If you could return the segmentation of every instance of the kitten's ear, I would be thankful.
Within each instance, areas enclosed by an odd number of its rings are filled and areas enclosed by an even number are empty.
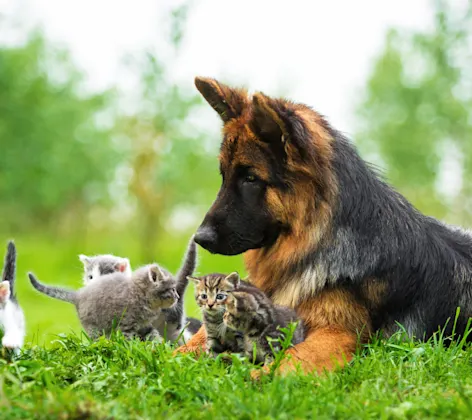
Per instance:
[[[116,267],[118,271],[123,273],[124,272],[128,269],[129,265],[130,265],[129,260],[124,258],[120,262],[116,264]]]
[[[240,283],[240,277],[238,273],[236,272],[234,272],[230,274],[225,278],[225,282],[229,284],[231,287],[235,289],[239,287]]]
[[[200,283],[200,279],[199,278],[191,277],[193,276],[188,276],[186,277],[188,281],[192,281],[194,284],[198,285]]]
[[[83,254],[81,254],[79,255],[79,259],[84,265],[85,266],[89,266],[91,263],[91,258]]]
[[[149,267],[149,271],[148,273],[150,281],[154,283],[160,282],[164,280],[165,279],[165,275],[161,269],[157,264],[154,264]]]

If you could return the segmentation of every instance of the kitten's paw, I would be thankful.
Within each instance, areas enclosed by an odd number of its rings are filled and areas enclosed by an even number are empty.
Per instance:
[[[223,352],[225,353],[222,353],[215,355],[215,358],[226,364],[232,364],[233,360],[233,357],[231,353]]]
[[[13,349],[18,349],[22,347],[23,345],[23,338],[19,336],[13,335],[5,335],[2,339],[2,344],[4,348]]]
[[[154,341],[158,343],[164,342],[163,341],[163,339],[157,330],[153,330],[146,336],[146,340],[150,341]]]

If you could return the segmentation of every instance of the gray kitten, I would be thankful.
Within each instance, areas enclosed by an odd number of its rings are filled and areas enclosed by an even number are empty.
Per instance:
[[[304,340],[304,327],[302,322],[293,309],[273,304],[271,300],[260,290],[255,288],[254,289],[238,290],[238,285],[236,282],[234,290],[229,292],[225,301],[226,310],[223,317],[224,324],[228,327],[242,332],[244,337],[244,353],[255,363],[262,363],[267,364],[273,361],[273,351],[279,351],[281,348],[281,344],[278,340],[283,334],[279,327],[287,328],[290,323],[298,322],[292,338],[292,344],[298,344]]]
[[[188,276],[192,275],[196,267],[197,261],[197,256],[196,245],[192,237],[187,248],[183,263],[178,273],[175,277],[177,283],[176,288],[179,298],[176,304],[171,308],[162,311],[153,323],[153,327],[168,341],[174,341],[180,338],[181,344],[188,339],[199,330],[201,326],[201,322],[194,318],[187,318],[185,314],[184,301],[185,292],[188,285]],[[93,256],[87,256],[82,254],[78,256],[84,265],[84,284],[97,280],[103,275],[120,272],[127,276],[131,277],[132,273],[129,259],[115,256],[110,254]],[[166,275],[171,276],[171,273],[161,268]]]
[[[93,256],[87,256],[82,254],[78,256],[84,267],[84,273],[83,282],[85,286],[90,282],[98,279],[100,276],[117,272],[121,272],[125,275],[131,277],[132,272],[130,263],[128,258],[123,258],[108,254]]]
[[[156,263],[136,269],[130,278],[120,272],[116,272],[104,275],[77,291],[56,287],[51,287],[41,284],[32,273],[28,275],[34,288],[47,295],[68,302],[73,303],[76,307],[81,324],[90,337],[96,338],[103,333],[108,337],[115,326],[128,338],[137,336],[141,338],[145,335],[150,339],[161,339],[158,331],[152,327],[152,323],[159,315],[163,308],[170,308],[175,304],[179,297],[176,290],[176,282],[173,277],[162,271]]]

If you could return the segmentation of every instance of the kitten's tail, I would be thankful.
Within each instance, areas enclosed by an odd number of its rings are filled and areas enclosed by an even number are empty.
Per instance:
[[[188,280],[187,277],[192,275],[195,270],[197,263],[197,251],[196,244],[194,240],[194,236],[192,236],[189,242],[184,259],[183,263],[176,277],[177,283],[177,292],[181,298],[184,294],[188,284]]]
[[[17,299],[15,291],[16,265],[16,248],[13,241],[9,241],[8,243],[6,256],[5,256],[3,272],[2,277],[2,281],[8,281],[10,284],[10,299],[16,303]]]
[[[75,304],[77,300],[77,292],[75,291],[57,287],[47,286],[39,282],[35,276],[30,272],[28,275],[31,283],[34,288],[40,292],[54,298]]]

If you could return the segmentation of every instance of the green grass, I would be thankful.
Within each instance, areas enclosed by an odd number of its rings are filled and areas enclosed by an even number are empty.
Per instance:
[[[137,242],[114,235],[94,235],[85,239],[63,241],[42,236],[15,237],[19,255],[17,279],[19,298],[25,312],[28,329],[27,344],[21,356],[13,361],[0,357],[0,419],[109,419],[165,419],[272,418],[290,419],[307,418],[472,418],[472,347],[452,346],[444,349],[441,342],[418,343],[394,337],[387,341],[379,340],[360,350],[349,367],[323,377],[296,375],[284,378],[268,378],[257,384],[250,380],[250,363],[235,358],[232,365],[205,357],[196,360],[189,356],[172,357],[172,346],[152,343],[127,342],[118,337],[110,341],[104,339],[93,343],[80,336],[80,328],[73,306],[41,295],[31,288],[26,276],[26,271],[33,270],[42,281],[76,288],[80,287],[82,268],[76,254],[112,253],[129,257],[134,267],[144,263],[136,253]],[[161,239],[155,260],[174,272],[179,266],[188,237]],[[200,251],[199,273],[239,271],[243,274],[241,257],[230,258],[214,256]],[[198,315],[190,285],[186,302],[188,313]]]
[[[247,361],[234,357],[232,365],[204,356],[197,360],[188,355],[172,357],[172,346],[123,340],[119,336],[110,341],[103,339],[94,343],[73,334],[57,338],[50,348],[38,346],[28,347],[18,359],[12,362],[0,360],[0,418],[5,419],[110,419],[223,419],[227,418],[252,419],[345,418],[349,419],[432,418],[472,418],[472,348],[455,345],[445,349],[441,342],[417,343],[396,337],[384,341],[378,340],[360,350],[351,364],[346,368],[322,377],[297,374],[286,377],[265,378],[259,383],[252,382],[249,375],[251,366]]]

